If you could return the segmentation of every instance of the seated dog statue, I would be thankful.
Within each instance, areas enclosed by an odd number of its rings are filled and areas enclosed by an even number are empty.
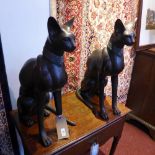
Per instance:
[[[100,50],[99,49],[94,51],[93,52],[88,58],[86,66],[87,66],[84,78],[81,83],[81,87],[76,93],[79,98],[90,108],[94,111],[96,111],[92,103],[91,98],[96,95],[100,96],[99,97],[100,115],[102,119],[107,120],[108,120],[108,116],[105,109],[104,104],[104,97],[105,99],[104,90],[105,85],[106,87],[107,81],[107,76],[111,76],[112,86],[112,105],[113,113],[118,116],[121,112],[117,107],[117,94],[118,78],[118,74],[123,70],[124,66],[124,55],[123,51],[124,45],[130,46],[134,44],[135,39],[135,35],[133,31],[131,31],[134,24],[130,23],[125,27],[124,25],[120,19],[117,19],[115,23],[114,30],[114,31],[111,36],[108,45],[104,49]]]
[[[44,124],[43,120],[45,115],[47,115],[45,109],[51,110],[57,115],[62,115],[61,88],[66,84],[67,80],[67,74],[65,70],[64,59],[63,54],[64,56],[64,51],[71,52],[76,48],[75,43],[75,37],[73,33],[71,33],[70,29],[73,24],[73,19],[67,22],[61,27],[53,17],[49,17],[47,25],[48,29],[48,37],[44,46],[43,51],[41,55],[37,56],[37,58],[32,58],[27,61],[22,68],[19,75],[20,84],[21,84],[20,88],[19,97],[17,101],[18,110],[19,114],[19,117],[22,122],[28,126],[34,125],[34,121],[32,118],[33,115],[37,115],[39,128],[39,135],[44,146],[49,146],[52,142],[45,132]],[[56,111],[47,106],[50,96],[49,91],[53,93],[55,103]]]

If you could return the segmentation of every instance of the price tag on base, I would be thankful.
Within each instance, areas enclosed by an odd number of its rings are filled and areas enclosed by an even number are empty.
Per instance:
[[[65,117],[61,115],[62,116],[56,116],[56,126],[58,138],[59,139],[69,138],[69,131],[66,119]]]

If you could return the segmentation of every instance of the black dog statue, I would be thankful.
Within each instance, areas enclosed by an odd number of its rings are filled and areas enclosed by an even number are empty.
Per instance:
[[[39,128],[39,135],[44,146],[48,146],[52,143],[51,139],[47,135],[44,126],[44,121],[43,123],[44,117],[48,114],[45,109],[49,110],[58,115],[62,115],[61,88],[66,84],[67,80],[67,74],[65,70],[64,60],[63,55],[64,55],[64,51],[71,52],[76,48],[75,43],[75,37],[73,33],[71,33],[70,29],[73,24],[74,18],[67,22],[62,26],[60,27],[56,20],[52,17],[49,17],[47,25],[48,29],[48,37],[44,46],[42,55],[40,55],[36,58],[32,58],[27,61],[22,68],[19,75],[20,84],[21,84],[20,88],[19,97],[17,102],[19,117],[22,122],[28,126],[34,125],[34,121],[32,118],[33,115],[37,115]],[[55,103],[56,111],[47,105],[48,101],[49,103],[50,95],[49,91],[53,93]],[[69,122],[71,125],[73,123]]]
[[[124,56],[123,51],[124,45],[130,46],[134,44],[135,36],[134,32],[130,29],[134,26],[132,25],[134,24],[130,23],[125,27],[120,19],[117,19],[115,23],[114,30],[113,34],[111,36],[107,47],[101,50],[96,50],[88,57],[87,64],[87,68],[85,73],[84,78],[81,83],[81,87],[76,93],[79,98],[90,108],[92,109],[92,111],[96,113],[96,111],[91,100],[92,96],[98,95],[99,97],[100,115],[102,119],[107,120],[108,120],[108,116],[105,109],[104,104],[104,97],[105,99],[104,88],[107,83],[107,76],[111,76],[112,86],[112,105],[113,113],[116,115],[120,115],[120,111],[117,106],[117,94],[118,78],[118,74],[123,70],[124,66]]]

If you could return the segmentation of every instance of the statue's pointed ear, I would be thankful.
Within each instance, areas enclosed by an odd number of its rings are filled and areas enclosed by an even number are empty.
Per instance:
[[[47,25],[48,29],[48,34],[49,32],[50,36],[54,36],[53,35],[60,32],[61,30],[61,29],[58,23],[54,17],[50,17],[49,16]]]
[[[66,27],[72,28],[71,27],[73,26],[74,18],[74,17],[68,21],[63,25]]]
[[[126,30],[129,30],[130,31],[134,29],[135,27],[136,21],[137,23],[137,18],[135,18],[135,20],[126,24],[125,26]]]
[[[117,19],[115,23],[114,29],[116,33],[123,33],[125,31],[125,27],[120,19]]]
[[[133,22],[131,22],[127,24],[126,23],[125,27],[127,31],[129,31],[133,30],[133,29],[135,25],[135,23]]]
[[[134,20],[135,24],[136,23],[138,19],[137,16]]]

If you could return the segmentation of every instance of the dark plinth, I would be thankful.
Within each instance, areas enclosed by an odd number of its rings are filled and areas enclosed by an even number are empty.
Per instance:
[[[63,112],[66,117],[70,120],[76,122],[77,126],[69,126],[70,135],[69,139],[59,140],[58,141],[56,132],[55,123],[55,117],[52,113],[45,121],[45,125],[48,136],[53,140],[53,144],[47,148],[42,146],[38,141],[38,128],[37,124],[36,124],[30,128],[25,127],[20,123],[18,119],[18,115],[17,111],[12,111],[11,114],[12,120],[14,124],[18,130],[22,140],[24,146],[24,150],[26,154],[40,155],[61,154],[72,155],[76,155],[84,154],[90,150],[91,145],[95,142],[100,143],[98,144],[103,145],[109,138],[114,137],[114,139],[110,154],[112,155],[116,148],[118,142],[121,136],[126,114],[130,111],[124,104],[118,104],[118,106],[121,111],[121,116],[114,116],[112,112],[111,103],[109,98],[106,99],[106,107],[110,119],[106,122],[100,119],[95,117],[93,113],[76,97],[74,93],[69,93],[71,94],[64,95],[62,100],[63,102]]]

